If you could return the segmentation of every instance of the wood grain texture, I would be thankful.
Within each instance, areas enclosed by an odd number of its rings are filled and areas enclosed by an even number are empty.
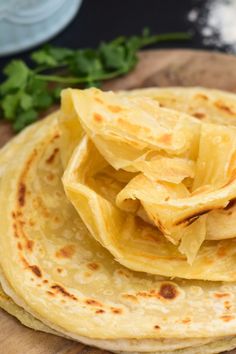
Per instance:
[[[105,89],[128,89],[155,86],[204,86],[210,88],[217,88],[226,90],[236,92],[236,57],[228,55],[210,52],[187,50],[153,50],[140,53],[140,61],[134,71],[125,77],[108,82],[102,87]],[[56,336],[34,331],[27,328],[22,325],[14,318],[0,310],[0,354],[107,354],[107,351],[96,349],[65,339]],[[10,127],[6,122],[0,125],[0,146],[4,145],[12,135],[12,131]],[[227,353],[236,354],[236,350]]]

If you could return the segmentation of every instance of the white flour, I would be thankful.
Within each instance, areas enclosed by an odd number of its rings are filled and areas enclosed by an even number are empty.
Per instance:
[[[195,8],[191,10],[188,14],[188,20],[194,24],[202,36],[203,38],[203,43],[206,44],[213,45],[220,48],[225,47],[229,51],[236,52],[236,0],[206,0],[204,5],[202,9]]]

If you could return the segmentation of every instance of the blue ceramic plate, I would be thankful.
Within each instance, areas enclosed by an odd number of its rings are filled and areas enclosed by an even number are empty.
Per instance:
[[[38,45],[51,38],[61,31],[73,18],[76,14],[83,0],[0,0],[0,56],[16,53],[30,48],[34,46]]]

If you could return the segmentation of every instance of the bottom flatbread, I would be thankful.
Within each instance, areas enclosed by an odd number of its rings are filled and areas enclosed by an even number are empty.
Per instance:
[[[159,350],[154,352],[148,352],[146,353],[165,354],[168,352],[170,354],[212,354],[219,353],[223,351],[227,351],[235,348],[236,344],[236,337],[226,337],[212,342],[211,338],[207,344],[207,338],[201,339],[197,339],[180,340],[176,339],[170,340],[156,340],[156,346],[159,347]],[[22,308],[14,303],[12,299],[7,295],[4,292],[0,285],[0,307],[7,312],[16,318],[24,325],[32,329],[48,333],[60,335],[27,312]],[[188,347],[181,349],[181,345],[184,346],[188,346]],[[93,345],[97,345],[97,341],[95,341]],[[140,354],[137,351],[132,354]],[[119,352],[122,353],[131,353],[129,352]],[[180,348],[175,350],[174,348]]]

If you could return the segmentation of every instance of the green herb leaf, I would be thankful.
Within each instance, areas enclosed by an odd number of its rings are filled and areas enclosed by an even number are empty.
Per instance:
[[[58,48],[47,45],[41,49],[33,53],[32,52],[31,58],[36,64],[41,65],[45,65],[51,67],[53,67],[64,64],[69,58],[73,56],[73,50],[72,50],[65,48]]]
[[[117,45],[112,43],[110,44],[102,43],[99,49],[101,57],[103,61],[105,67],[109,70],[115,69],[119,69],[126,66],[126,48],[122,45]]]
[[[86,49],[84,50],[80,50],[76,52],[72,60],[71,61],[70,66],[71,72],[79,77],[79,76],[84,77],[88,77],[88,81],[90,81],[90,77],[94,76],[98,76],[102,74],[104,72],[102,63],[96,51],[91,49]]]
[[[41,65],[46,65],[50,67],[53,67],[57,65],[57,61],[43,49],[33,53],[31,56],[31,58],[36,64]]]
[[[21,88],[23,88],[26,84],[30,74],[31,74],[31,71],[23,61],[19,60],[12,60],[5,68],[3,72],[7,76],[7,80],[0,86],[0,94],[3,95],[8,93],[13,90]]]
[[[36,96],[34,96],[34,107],[41,110],[49,108],[53,103],[54,102],[53,97],[51,97],[49,93],[45,92],[42,92]]]
[[[22,92],[20,96],[20,106],[23,110],[27,110],[33,107],[33,97],[30,95],[24,92]]]
[[[14,120],[14,118],[16,115],[18,104],[19,106],[20,97],[18,93],[14,94],[9,94],[5,96],[4,97],[1,102],[1,104],[3,112],[5,119],[10,120]]]

